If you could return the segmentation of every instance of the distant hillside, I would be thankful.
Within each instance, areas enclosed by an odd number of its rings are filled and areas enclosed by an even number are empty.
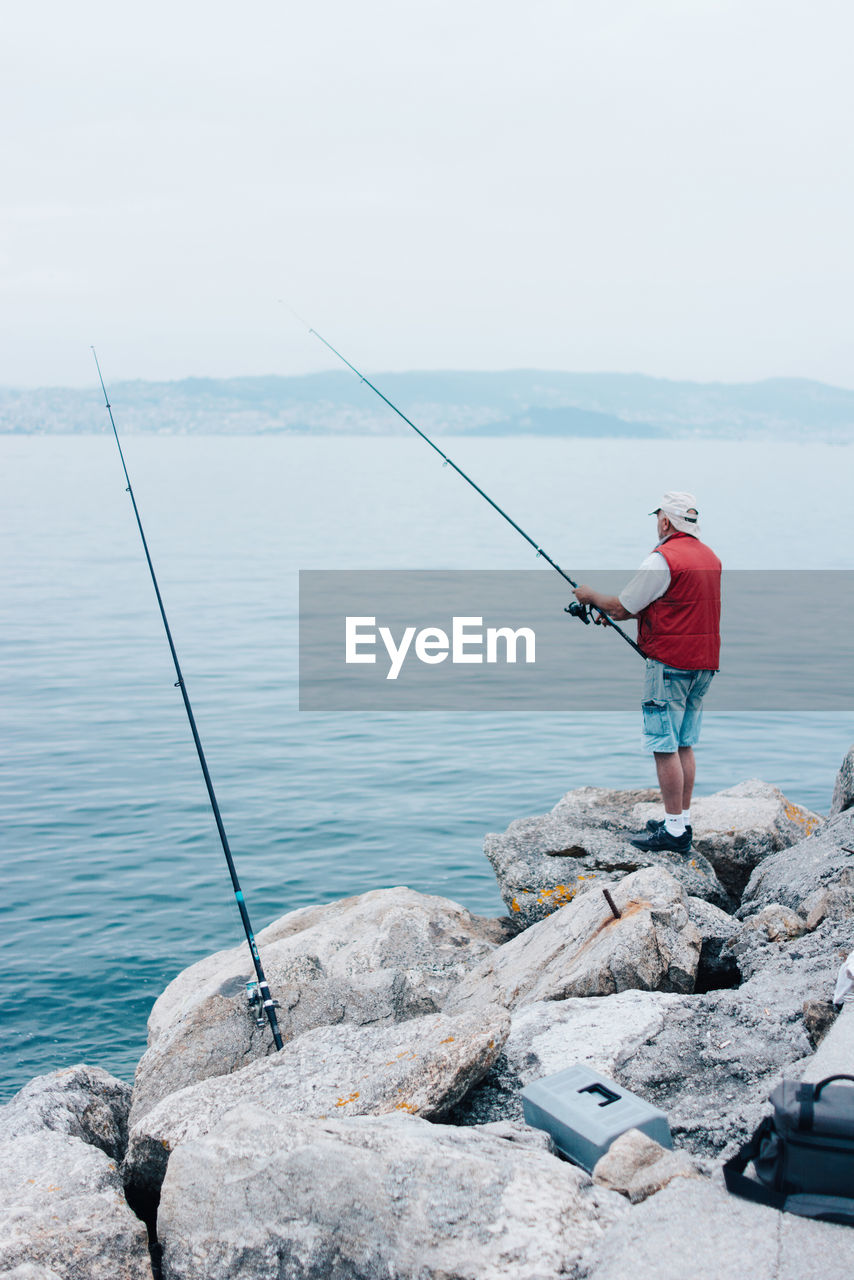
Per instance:
[[[435,434],[586,436],[687,436],[854,441],[854,392],[803,379],[775,379],[743,384],[677,382],[634,374],[586,374],[523,370],[500,372],[423,372],[371,374],[372,381],[418,425]],[[194,378],[162,383],[136,381],[114,384],[110,393],[119,426],[125,431],[176,434],[362,433],[391,435],[406,429],[399,419],[352,374],[338,371],[293,377]],[[104,430],[105,414],[98,387],[88,390],[52,388],[33,390],[0,389],[0,433],[78,433]]]

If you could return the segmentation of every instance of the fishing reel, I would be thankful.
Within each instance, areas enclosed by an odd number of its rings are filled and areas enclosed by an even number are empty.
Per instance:
[[[590,624],[592,616],[592,612],[589,606],[575,600],[565,607],[564,611],[574,617],[579,619],[586,625]]]
[[[256,1026],[263,1027],[265,1023],[264,1000],[258,982],[253,980],[246,983],[246,993],[249,1012],[253,1017]],[[279,1001],[273,1000],[273,1008],[279,1008]]]

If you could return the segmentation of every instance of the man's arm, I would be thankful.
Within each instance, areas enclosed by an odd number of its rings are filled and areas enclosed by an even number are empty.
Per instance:
[[[660,552],[654,551],[642,563],[638,571],[618,596],[603,594],[583,584],[573,592],[580,603],[590,605],[616,622],[636,617],[656,599],[664,594],[670,583],[670,573],[668,564]]]
[[[595,609],[617,622],[626,620],[635,616],[626,610],[617,596],[609,596],[582,584],[574,592],[575,597],[583,604],[590,605]]]

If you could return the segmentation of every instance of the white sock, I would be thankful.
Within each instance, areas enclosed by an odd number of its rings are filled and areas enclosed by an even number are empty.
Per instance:
[[[665,828],[673,837],[678,837],[685,833],[685,823],[681,813],[676,815],[665,814]]]
[[[690,808],[682,810],[682,818],[685,825],[690,825]]]

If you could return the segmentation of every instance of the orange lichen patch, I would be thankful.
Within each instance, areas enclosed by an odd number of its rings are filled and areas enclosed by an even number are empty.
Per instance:
[[[518,912],[522,909],[518,903],[517,899],[515,897],[511,902],[510,907],[512,911]]]
[[[419,1109],[415,1104],[408,1102],[400,1102],[395,1105],[395,1109],[405,1111],[411,1114],[417,1114]]]
[[[450,1036],[440,1042],[442,1044],[453,1043],[456,1037]]]
[[[790,803],[785,806],[785,810],[786,817],[804,828],[806,834],[810,835],[817,827],[821,825],[821,820],[809,814],[799,806]]]
[[[537,900],[540,903],[544,903],[555,909],[569,902],[574,898],[576,890],[566,885],[561,884],[549,889],[542,889],[539,894]]]
[[[360,1095],[358,1091],[345,1098],[340,1098],[335,1102],[336,1107],[344,1106],[356,1100]]]

